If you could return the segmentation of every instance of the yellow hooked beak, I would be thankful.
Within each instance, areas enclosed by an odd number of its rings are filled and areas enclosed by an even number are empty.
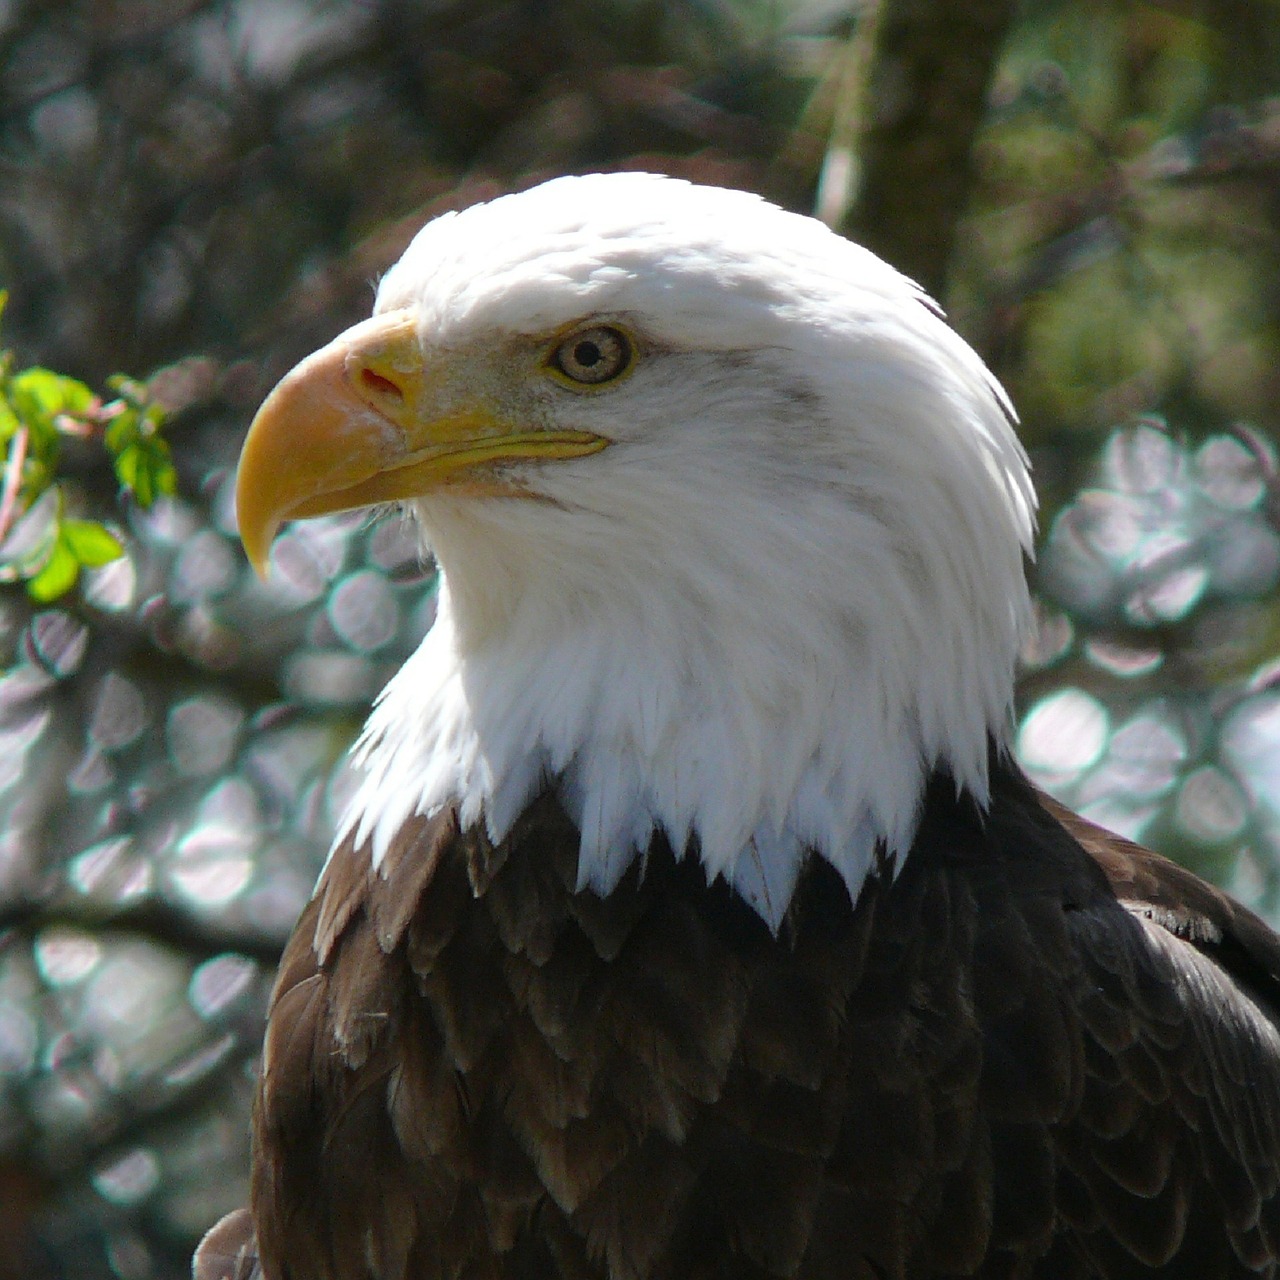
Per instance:
[[[604,449],[610,441],[588,432],[525,429],[498,416],[480,395],[460,394],[446,355],[436,367],[424,364],[414,308],[381,314],[352,327],[292,369],[272,391],[254,418],[242,450],[237,476],[236,503],[240,535],[250,562],[264,579],[270,546],[282,522],[423,495],[439,487],[481,479],[486,466],[513,460],[581,457]]]

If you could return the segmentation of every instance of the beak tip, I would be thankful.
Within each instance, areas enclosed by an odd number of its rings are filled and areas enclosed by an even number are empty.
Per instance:
[[[241,517],[239,533],[246,556],[256,575],[261,581],[266,582],[269,576],[269,563],[270,549],[279,528],[279,521],[271,520],[265,522],[255,521],[247,521]]]

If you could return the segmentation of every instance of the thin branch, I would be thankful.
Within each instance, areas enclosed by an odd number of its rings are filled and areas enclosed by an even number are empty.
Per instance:
[[[198,961],[233,951],[273,969],[278,964],[285,940],[198,916],[156,899],[121,907],[80,899],[63,898],[53,902],[22,900],[0,905],[0,939],[13,932],[28,937],[52,927],[65,927],[97,932],[129,932]]]
[[[77,1145],[75,1166],[68,1170],[72,1177],[78,1177],[105,1156],[156,1140],[157,1132],[169,1124],[184,1122],[203,1108],[218,1104],[228,1092],[228,1081],[259,1056],[259,1044],[256,1036],[251,1044],[243,1044],[205,1075],[149,1106],[135,1104],[127,1109],[123,1105],[115,1123],[102,1132],[84,1136]]]
[[[4,473],[3,488],[0,492],[0,543],[8,534],[12,526],[17,508],[17,503],[29,442],[29,428],[24,424],[20,424],[11,439]]]

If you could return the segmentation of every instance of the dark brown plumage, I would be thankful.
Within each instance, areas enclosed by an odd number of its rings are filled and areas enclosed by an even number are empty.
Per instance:
[[[338,850],[289,947],[274,996],[257,1114],[253,1207],[266,1274],[273,1280],[428,1280],[438,1277],[804,1277],[813,1280],[920,1280],[925,1277],[1184,1278],[1275,1276],[1280,1250],[1280,941],[1260,920],[1184,871],[1047,803],[1008,762],[996,761],[993,802],[985,820],[945,777],[931,784],[918,839],[899,876],[873,878],[855,908],[829,864],[811,859],[778,940],[744,903],[659,843],[608,899],[574,891],[576,834],[551,798],[535,804],[500,847],[458,829],[450,812],[405,828],[380,876],[348,844]]]

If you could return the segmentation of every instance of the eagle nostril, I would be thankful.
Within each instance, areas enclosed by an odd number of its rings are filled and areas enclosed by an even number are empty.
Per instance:
[[[404,393],[400,386],[391,379],[384,376],[371,369],[365,368],[360,371],[359,378],[363,390],[376,398],[391,399],[400,402],[404,401]]]

